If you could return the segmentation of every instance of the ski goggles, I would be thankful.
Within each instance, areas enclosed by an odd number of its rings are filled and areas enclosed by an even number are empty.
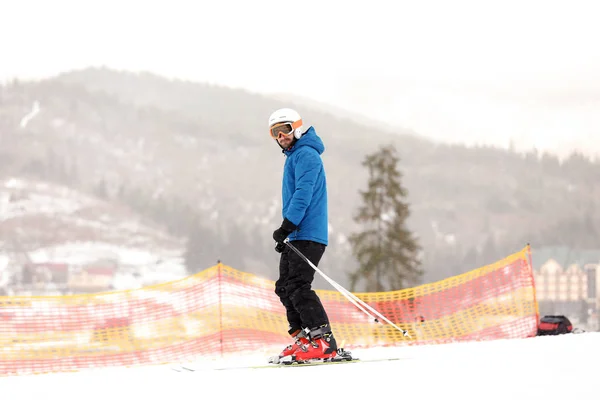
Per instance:
[[[274,125],[270,129],[270,134],[272,138],[277,139],[280,134],[287,136],[293,133],[294,130],[302,126],[302,120],[299,120],[292,123],[290,122],[279,123]]]

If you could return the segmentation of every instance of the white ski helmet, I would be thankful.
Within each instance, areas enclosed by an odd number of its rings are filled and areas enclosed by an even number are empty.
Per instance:
[[[298,112],[292,109],[288,108],[284,108],[274,111],[269,118],[269,132],[272,137],[271,128],[274,124],[285,123],[289,123],[293,132],[295,138],[298,139],[305,133],[303,130],[303,123],[301,117]]]

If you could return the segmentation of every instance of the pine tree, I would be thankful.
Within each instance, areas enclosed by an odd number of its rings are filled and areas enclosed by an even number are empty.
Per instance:
[[[351,290],[355,290],[357,283],[364,280],[366,291],[374,291],[397,290],[412,286],[418,282],[423,273],[419,259],[420,245],[405,225],[410,213],[408,204],[403,200],[407,195],[407,190],[400,185],[402,176],[397,167],[399,159],[393,146],[383,146],[379,151],[367,156],[362,164],[369,170],[368,190],[360,192],[364,203],[353,220],[366,228],[361,232],[353,234],[349,239],[359,264],[358,270],[350,274]]]

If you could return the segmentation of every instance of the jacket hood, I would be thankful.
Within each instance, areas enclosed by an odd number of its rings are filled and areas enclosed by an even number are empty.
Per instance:
[[[314,148],[320,155],[324,153],[325,147],[323,142],[321,138],[317,134],[314,128],[311,126],[301,137],[301,138],[295,141],[290,149],[283,152],[287,155],[290,154],[300,147],[307,146]]]

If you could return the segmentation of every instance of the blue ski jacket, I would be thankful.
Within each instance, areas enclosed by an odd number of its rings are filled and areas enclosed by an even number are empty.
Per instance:
[[[289,235],[289,240],[309,240],[328,245],[328,207],[326,177],[321,155],[325,149],[323,142],[311,126],[291,148],[283,152],[286,157],[283,174],[282,192],[283,216],[299,227]]]

